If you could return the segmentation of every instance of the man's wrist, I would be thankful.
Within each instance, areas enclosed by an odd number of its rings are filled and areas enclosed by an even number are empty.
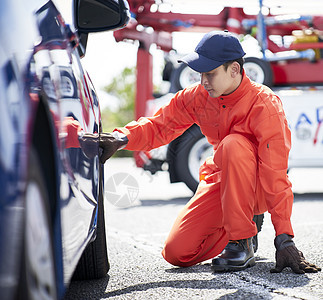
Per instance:
[[[295,246],[295,245],[292,239],[292,236],[284,233],[277,236],[276,237],[274,241],[274,244],[277,251],[281,250],[289,246]]]
[[[115,139],[119,141],[120,145],[118,149],[119,150],[120,150],[126,147],[127,144],[129,140],[128,139],[126,135],[120,132],[116,131],[112,132],[111,134]]]

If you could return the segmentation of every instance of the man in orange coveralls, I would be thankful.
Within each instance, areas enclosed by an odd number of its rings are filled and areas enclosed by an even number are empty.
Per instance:
[[[294,234],[290,221],[293,202],[293,195],[287,173],[289,151],[291,146],[291,136],[280,99],[267,87],[251,81],[243,72],[243,58],[245,54],[238,39],[226,31],[221,33],[213,31],[205,35],[193,52],[179,60],[201,74],[201,84],[195,84],[177,93],[168,105],[164,106],[152,117],[140,119],[110,133],[103,133],[100,137],[100,146],[104,150],[101,159],[102,164],[117,150],[123,147],[129,150],[149,150],[169,143],[179,136],[193,124],[197,124],[214,148],[214,155],[206,160],[200,170],[201,180],[194,196],[180,212],[166,241],[162,254],[165,259],[173,265],[187,267],[212,258],[212,270],[216,272],[242,270],[255,264],[252,237],[258,233],[252,216],[269,211],[276,234],[274,243],[276,248],[276,267],[270,272],[281,272],[284,267],[291,267],[295,273],[316,272],[321,269],[307,262],[292,240]]]

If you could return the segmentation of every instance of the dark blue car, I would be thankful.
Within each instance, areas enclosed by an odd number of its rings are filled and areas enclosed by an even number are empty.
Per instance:
[[[74,26],[67,26],[52,1],[40,0],[1,0],[0,5],[0,296],[1,300],[14,299],[61,299],[68,284],[72,277],[79,279],[91,279],[105,276],[109,269],[106,242],[103,200],[103,169],[98,157],[99,149],[97,142],[88,146],[82,139],[83,133],[95,133],[99,136],[101,129],[101,119],[99,105],[93,86],[79,59],[85,53],[87,36],[91,32],[115,29],[125,26],[129,19],[128,4],[123,0],[77,0],[73,1],[74,13]]]

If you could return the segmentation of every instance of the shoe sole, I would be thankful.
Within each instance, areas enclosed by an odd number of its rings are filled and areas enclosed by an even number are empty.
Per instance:
[[[253,266],[256,264],[255,259],[255,257],[251,257],[242,265],[236,265],[238,266],[232,265],[211,265],[211,268],[213,272],[225,272],[236,271],[240,271]]]

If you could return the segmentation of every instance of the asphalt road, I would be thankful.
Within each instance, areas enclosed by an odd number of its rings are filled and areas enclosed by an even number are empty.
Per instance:
[[[323,299],[323,273],[299,275],[293,274],[289,268],[278,274],[272,274],[268,271],[274,266],[274,230],[270,220],[270,215],[266,213],[263,228],[259,236],[259,248],[256,254],[256,266],[241,272],[218,274],[211,274],[210,261],[188,268],[178,268],[167,263],[160,254],[165,239],[179,210],[184,206],[192,194],[183,183],[170,184],[167,172],[161,172],[153,176],[135,167],[133,159],[111,159],[105,164],[106,186],[106,216],[109,256],[111,268],[106,278],[94,281],[72,282],[64,300],[77,299],[233,299]],[[322,267],[323,263],[323,169],[300,169],[289,171],[295,195],[295,199],[292,220],[295,233],[295,242],[298,248],[303,251],[306,259]]]

